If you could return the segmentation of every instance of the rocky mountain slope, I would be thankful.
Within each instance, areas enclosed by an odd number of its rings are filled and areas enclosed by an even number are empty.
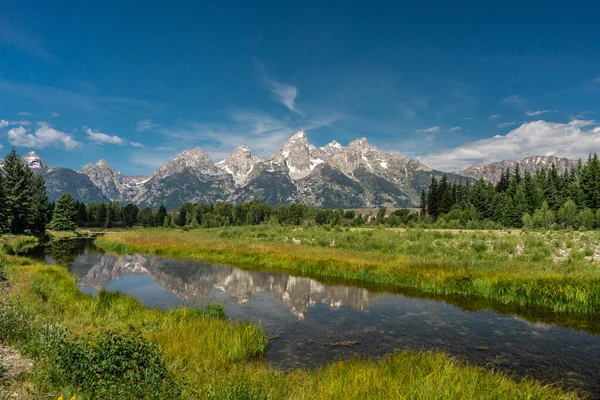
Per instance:
[[[524,158],[521,160],[505,160],[486,164],[482,163],[471,166],[458,172],[460,175],[477,179],[482,178],[495,184],[501,179],[502,172],[509,168],[512,172],[518,163],[521,172],[530,171],[532,174],[541,169],[549,170],[554,164],[559,173],[562,173],[573,166],[577,165],[578,161],[565,158],[561,158],[551,155],[548,156],[532,156]]]
[[[227,200],[234,190],[234,181],[232,175],[215,166],[209,156],[198,146],[191,150],[186,150],[159,168],[138,190],[133,202],[143,206],[158,208],[162,203],[169,209],[178,209],[184,202],[194,202],[213,203],[220,200]]]
[[[106,197],[110,199],[124,202],[133,201],[137,194],[138,188],[144,184],[148,179],[148,177],[139,176],[135,177],[128,177],[123,175],[119,172],[115,171],[105,160],[101,159],[96,164],[92,163],[85,165],[78,173],[88,176],[91,181],[99,188]]]

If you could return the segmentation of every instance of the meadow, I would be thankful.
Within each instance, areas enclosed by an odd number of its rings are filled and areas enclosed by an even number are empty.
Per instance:
[[[314,371],[280,372],[267,367],[262,356],[268,344],[260,327],[252,324],[227,321],[221,306],[209,305],[204,309],[179,308],[166,311],[146,308],[135,300],[118,293],[102,292],[96,297],[80,293],[75,280],[65,268],[41,264],[22,257],[0,255],[4,292],[0,312],[0,339],[3,344],[13,346],[35,362],[29,375],[2,381],[3,397],[68,398],[76,394],[77,399],[100,398],[157,398],[260,399],[363,399],[367,398],[444,399],[485,398],[510,399],[574,399],[578,396],[528,380],[514,381],[504,374],[467,365],[439,353],[399,352],[379,362],[364,360],[341,361]],[[159,232],[112,233],[103,240],[126,239],[128,235],[146,236],[151,244],[158,238],[182,236],[188,242],[198,243],[198,233]]]
[[[600,245],[598,232],[558,231],[541,232],[520,230],[482,231],[322,227],[289,227],[277,225],[253,226],[201,229],[144,229],[109,233],[97,239],[97,244],[107,250],[117,252],[153,253],[159,255],[232,265],[244,268],[277,271],[349,283],[386,285],[390,287],[415,289],[425,294],[471,296],[493,300],[501,304],[513,304],[523,306],[541,306],[553,311],[592,315],[600,312]]]

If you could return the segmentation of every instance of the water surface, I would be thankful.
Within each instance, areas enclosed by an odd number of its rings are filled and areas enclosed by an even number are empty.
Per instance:
[[[461,301],[435,299],[382,291],[378,289],[326,284],[312,279],[277,273],[255,272],[224,266],[138,254],[119,256],[102,253],[89,241],[35,249],[29,254],[42,258],[47,262],[68,266],[78,279],[81,290],[87,293],[95,293],[101,290],[118,291],[131,295],[147,305],[165,309],[179,305],[202,306],[209,302],[217,302],[225,305],[228,317],[261,323],[270,339],[266,354],[266,361],[282,369],[317,367],[332,361],[354,357],[380,358],[397,350],[439,350],[465,361],[502,370],[518,378],[527,376],[568,388],[581,390],[600,399],[600,336],[592,332],[600,332],[599,322],[596,318],[571,316],[567,318],[551,314],[527,315],[528,319],[495,311],[470,311],[468,305],[459,306]],[[585,328],[574,329],[549,323],[528,321],[547,320]],[[489,310],[503,310],[506,306],[490,306]]]

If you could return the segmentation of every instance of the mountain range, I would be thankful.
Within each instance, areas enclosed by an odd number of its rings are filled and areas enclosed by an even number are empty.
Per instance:
[[[34,152],[27,153],[22,159],[35,173],[44,177],[50,199],[55,201],[62,193],[70,193],[75,200],[86,202],[107,201],[132,202],[142,207],[158,208],[162,203],[169,209],[179,209],[184,202],[212,203],[219,201],[241,202],[255,200],[274,205],[299,202],[322,208],[410,207],[418,206],[421,191],[427,187],[433,176],[440,178],[445,174],[449,181],[482,178],[496,183],[505,168],[513,168],[518,164],[524,170],[548,169],[554,164],[560,172],[575,165],[577,161],[551,156],[535,156],[516,161],[503,161],[472,166],[455,173],[438,171],[397,153],[380,151],[363,137],[343,146],[335,141],[319,148],[309,143],[304,131],[299,131],[269,158],[261,159],[245,146],[239,146],[225,159],[215,164],[206,152],[199,147],[183,152],[157,169],[151,176],[126,176],[116,171],[104,160],[85,165],[80,171],[49,166]]]

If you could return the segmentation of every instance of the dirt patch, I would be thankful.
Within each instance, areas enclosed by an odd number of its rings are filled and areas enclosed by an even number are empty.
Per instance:
[[[33,365],[32,361],[22,356],[18,350],[0,344],[0,381],[6,381],[22,375],[27,374]]]

